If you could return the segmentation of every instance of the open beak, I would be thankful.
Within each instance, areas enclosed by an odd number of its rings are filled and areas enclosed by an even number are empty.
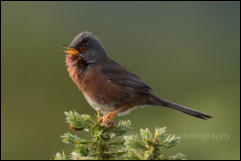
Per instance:
[[[64,48],[69,49],[63,52],[70,55],[74,55],[72,56],[79,54],[79,51],[73,48],[71,48],[63,45],[61,45],[65,47]]]

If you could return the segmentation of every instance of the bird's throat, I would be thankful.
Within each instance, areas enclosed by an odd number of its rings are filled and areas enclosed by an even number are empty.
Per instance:
[[[66,57],[66,64],[68,68],[69,75],[78,87],[80,89],[81,89],[81,85],[83,80],[82,78],[83,78],[85,72],[86,66],[85,62],[80,58],[82,57],[75,57],[68,55]]]
[[[66,55],[66,64],[69,68],[70,66],[80,69],[84,70],[82,69],[86,68],[87,64],[83,59],[81,56],[78,56]]]

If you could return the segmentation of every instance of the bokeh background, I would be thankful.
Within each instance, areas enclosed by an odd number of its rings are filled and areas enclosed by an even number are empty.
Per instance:
[[[65,57],[59,44],[70,43],[75,35],[84,31],[91,31],[101,39],[109,56],[113,58],[139,76],[152,87],[155,94],[164,98],[168,99],[214,116],[214,119],[206,121],[193,118],[179,112],[165,108],[151,107],[138,109],[127,115],[116,119],[130,119],[136,132],[141,128],[151,128],[167,126],[170,133],[178,134],[183,137],[180,145],[171,150],[171,152],[181,152],[187,155],[187,159],[240,159],[240,2],[1,2],[1,121],[1,147],[2,159],[53,159],[53,155],[64,150],[67,155],[71,152],[72,146],[62,143],[60,136],[69,130],[65,122],[64,111],[75,110],[82,114],[95,114],[94,110],[87,104],[82,95],[68,75],[65,63]],[[85,134],[79,135],[86,138]]]

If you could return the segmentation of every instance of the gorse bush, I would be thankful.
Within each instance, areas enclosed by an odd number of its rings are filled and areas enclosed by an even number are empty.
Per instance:
[[[67,122],[72,130],[77,130],[81,132],[85,131],[91,135],[89,140],[79,138],[78,136],[70,133],[67,133],[62,136],[63,142],[71,144],[74,146],[72,153],[67,157],[64,153],[57,153],[54,158],[57,160],[65,160],[69,159],[76,160],[178,160],[185,159],[185,154],[180,153],[173,155],[169,155],[165,154],[167,149],[171,148],[177,145],[180,139],[178,136],[167,134],[166,128],[156,128],[153,134],[149,129],[140,129],[139,134],[134,134],[130,121],[122,121],[109,127],[105,127],[103,123],[99,121],[100,115],[100,111],[95,117],[88,115],[81,115],[76,112],[69,111],[71,112],[65,112]]]

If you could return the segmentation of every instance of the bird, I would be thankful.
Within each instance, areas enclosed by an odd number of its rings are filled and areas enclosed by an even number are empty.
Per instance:
[[[126,114],[138,107],[145,106],[153,106],[166,107],[177,110],[186,114],[205,120],[212,118],[212,116],[208,115],[184,106],[175,103],[163,98],[161,98],[153,94],[151,87],[136,75],[120,64],[108,56],[99,38],[90,32],[85,31],[77,34],[69,45],[61,45],[67,50],[63,51],[66,55],[65,59],[69,75],[82,93],[89,105],[96,110],[100,110],[103,115],[99,121],[103,122],[106,127],[114,123],[114,117]]]

